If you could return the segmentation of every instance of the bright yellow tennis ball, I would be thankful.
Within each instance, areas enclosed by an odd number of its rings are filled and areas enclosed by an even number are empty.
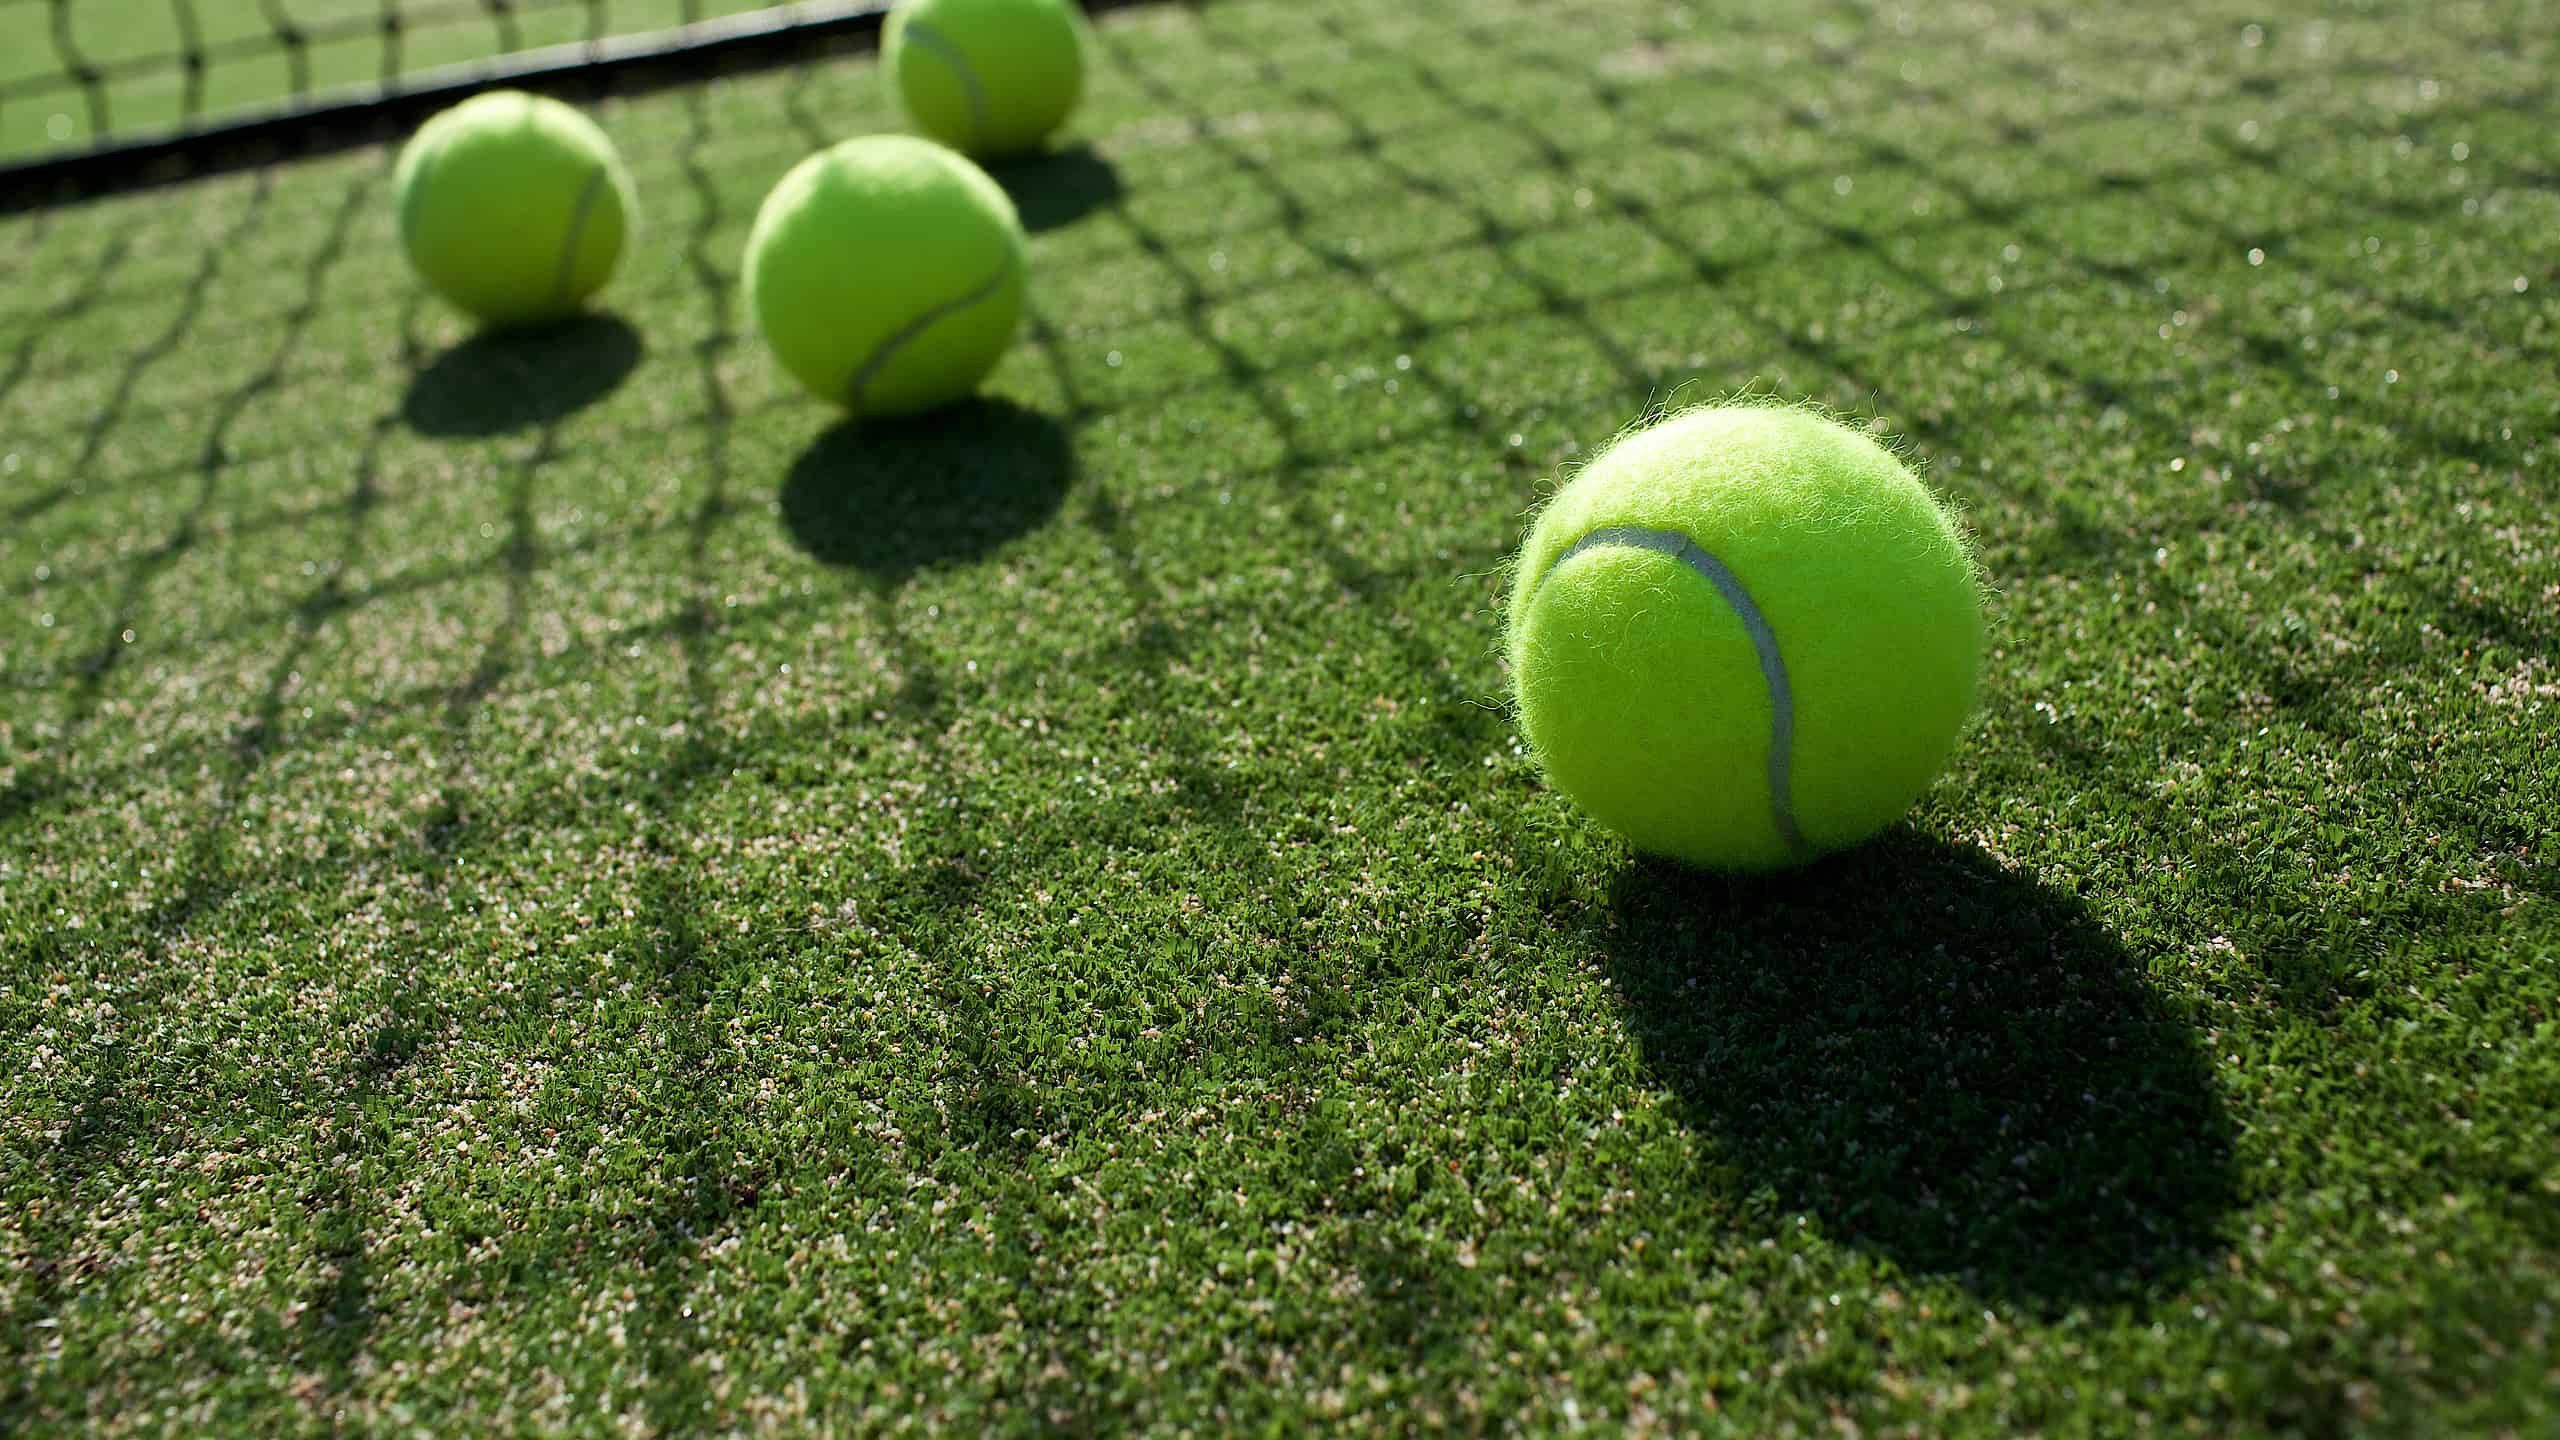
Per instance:
[[[636,210],[631,183],[608,138],[591,120],[560,101],[516,91],[493,91],[472,97],[430,118],[403,149],[394,176],[402,243],[414,267],[434,292],[487,324],[509,326],[544,322],[572,313],[611,277]]]
[[[884,73],[919,130],[972,155],[999,156],[1035,149],[1064,122],[1081,95],[1084,73],[1084,20],[1070,0],[900,0],[884,24],[881,53]]]
[[[924,139],[882,134],[846,141],[806,159],[783,177],[763,203],[746,244],[745,287],[749,311],[780,363],[813,392],[859,415],[906,415],[970,393],[1001,358],[1016,333],[1024,303],[1026,239],[1012,203],[999,186],[967,158]]]
[[[1984,641],[1979,578],[1969,547],[1953,520],[1909,470],[1876,441],[1807,410],[1772,405],[1695,409],[1623,438],[1591,462],[1544,509],[1519,558],[1506,620],[1521,723],[1552,784],[1639,849],[1726,871],[1769,871],[1858,843],[1906,812],[1943,766],[1972,711]]]

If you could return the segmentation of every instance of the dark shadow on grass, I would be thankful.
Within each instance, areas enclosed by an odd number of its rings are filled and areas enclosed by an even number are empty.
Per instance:
[[[783,523],[796,544],[823,563],[857,570],[891,584],[924,569],[972,561],[1053,518],[1072,482],[1076,465],[1067,432],[1057,420],[1003,401],[976,398],[915,419],[840,424],[821,435],[793,466],[781,489]]]
[[[1066,226],[1096,209],[1113,204],[1124,191],[1115,167],[1088,146],[1080,144],[1062,151],[1001,161],[989,170],[1015,202],[1025,228],[1033,234]]]
[[[535,330],[481,332],[444,352],[416,376],[403,400],[402,419],[420,434],[441,437],[491,436],[551,425],[599,400],[619,386],[636,367],[644,351],[640,335],[618,317],[589,314]]]
[[[1653,861],[1628,867],[1613,887],[1620,930],[1609,964],[1650,1067],[1715,1144],[1718,1169],[1745,1190],[1765,1187],[1787,1211],[1811,1213],[1834,1239],[1871,1249],[1909,1272],[1953,1278],[1985,1297],[2050,1313],[2080,1305],[2137,1303],[2170,1290],[2220,1249],[2219,1223],[2236,1201],[2231,1122],[2216,1098],[2200,1037],[2147,983],[2142,966],[2073,897],[2007,871],[1979,853],[1902,833],[1794,875],[1753,883],[1721,880]]]

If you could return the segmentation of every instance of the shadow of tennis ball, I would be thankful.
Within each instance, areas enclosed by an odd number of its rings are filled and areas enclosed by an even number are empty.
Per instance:
[[[1059,228],[1118,200],[1124,190],[1116,169],[1089,146],[1078,145],[1063,150],[995,161],[987,168],[1014,202],[1025,229],[1033,233]]]
[[[1005,401],[977,398],[909,419],[844,422],[823,433],[790,469],[779,495],[783,522],[794,543],[821,562],[895,582],[926,568],[969,563],[1054,518],[1073,480],[1075,465],[1066,430],[1057,420]]]
[[[627,380],[643,355],[643,343],[637,331],[616,316],[587,314],[532,330],[482,331],[445,351],[416,375],[404,399],[402,416],[420,434],[442,437],[490,436],[538,428],[558,421],[602,399]]]
[[[1827,1238],[1884,1255],[1905,1271],[1951,1277],[1984,1295],[2050,1310],[2166,1294],[2219,1253],[2221,1224],[2237,1200],[2233,1135],[2199,1031],[2078,898],[1965,849],[1897,829],[1871,844],[1779,878],[1736,883],[1657,861],[1631,863],[1613,887],[1618,929],[1608,964],[1648,1067],[1708,1143],[1710,1181],[1816,1218]]]

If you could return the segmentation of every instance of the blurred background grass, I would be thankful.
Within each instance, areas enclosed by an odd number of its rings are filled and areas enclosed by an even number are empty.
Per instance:
[[[211,122],[283,101],[529,50],[646,33],[778,7],[773,0],[149,0],[0,0],[0,162],[178,126]],[[75,83],[84,69],[98,72],[95,88]]]

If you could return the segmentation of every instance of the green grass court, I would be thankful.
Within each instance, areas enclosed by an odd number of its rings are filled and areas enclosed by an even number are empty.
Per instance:
[[[590,319],[531,338],[473,339],[400,261],[383,144],[0,219],[0,1431],[18,1435],[1363,1434],[2548,1436],[2560,1432],[2560,386],[2560,43],[2532,4],[2120,6],[1233,0],[1110,10],[1067,149],[1000,170],[1032,230],[1031,321],[980,401],[923,421],[844,428],[777,370],[738,308],[738,255],[764,190],[811,148],[898,122],[863,54],[594,99],[638,179],[644,226]],[[1648,410],[1744,391],[1821,401],[1895,436],[1968,519],[1997,598],[1981,716],[1926,802],[1880,843],[1775,881],[1728,883],[1636,858],[1545,786],[1506,712],[1499,615],[1507,558],[1555,480]]]

